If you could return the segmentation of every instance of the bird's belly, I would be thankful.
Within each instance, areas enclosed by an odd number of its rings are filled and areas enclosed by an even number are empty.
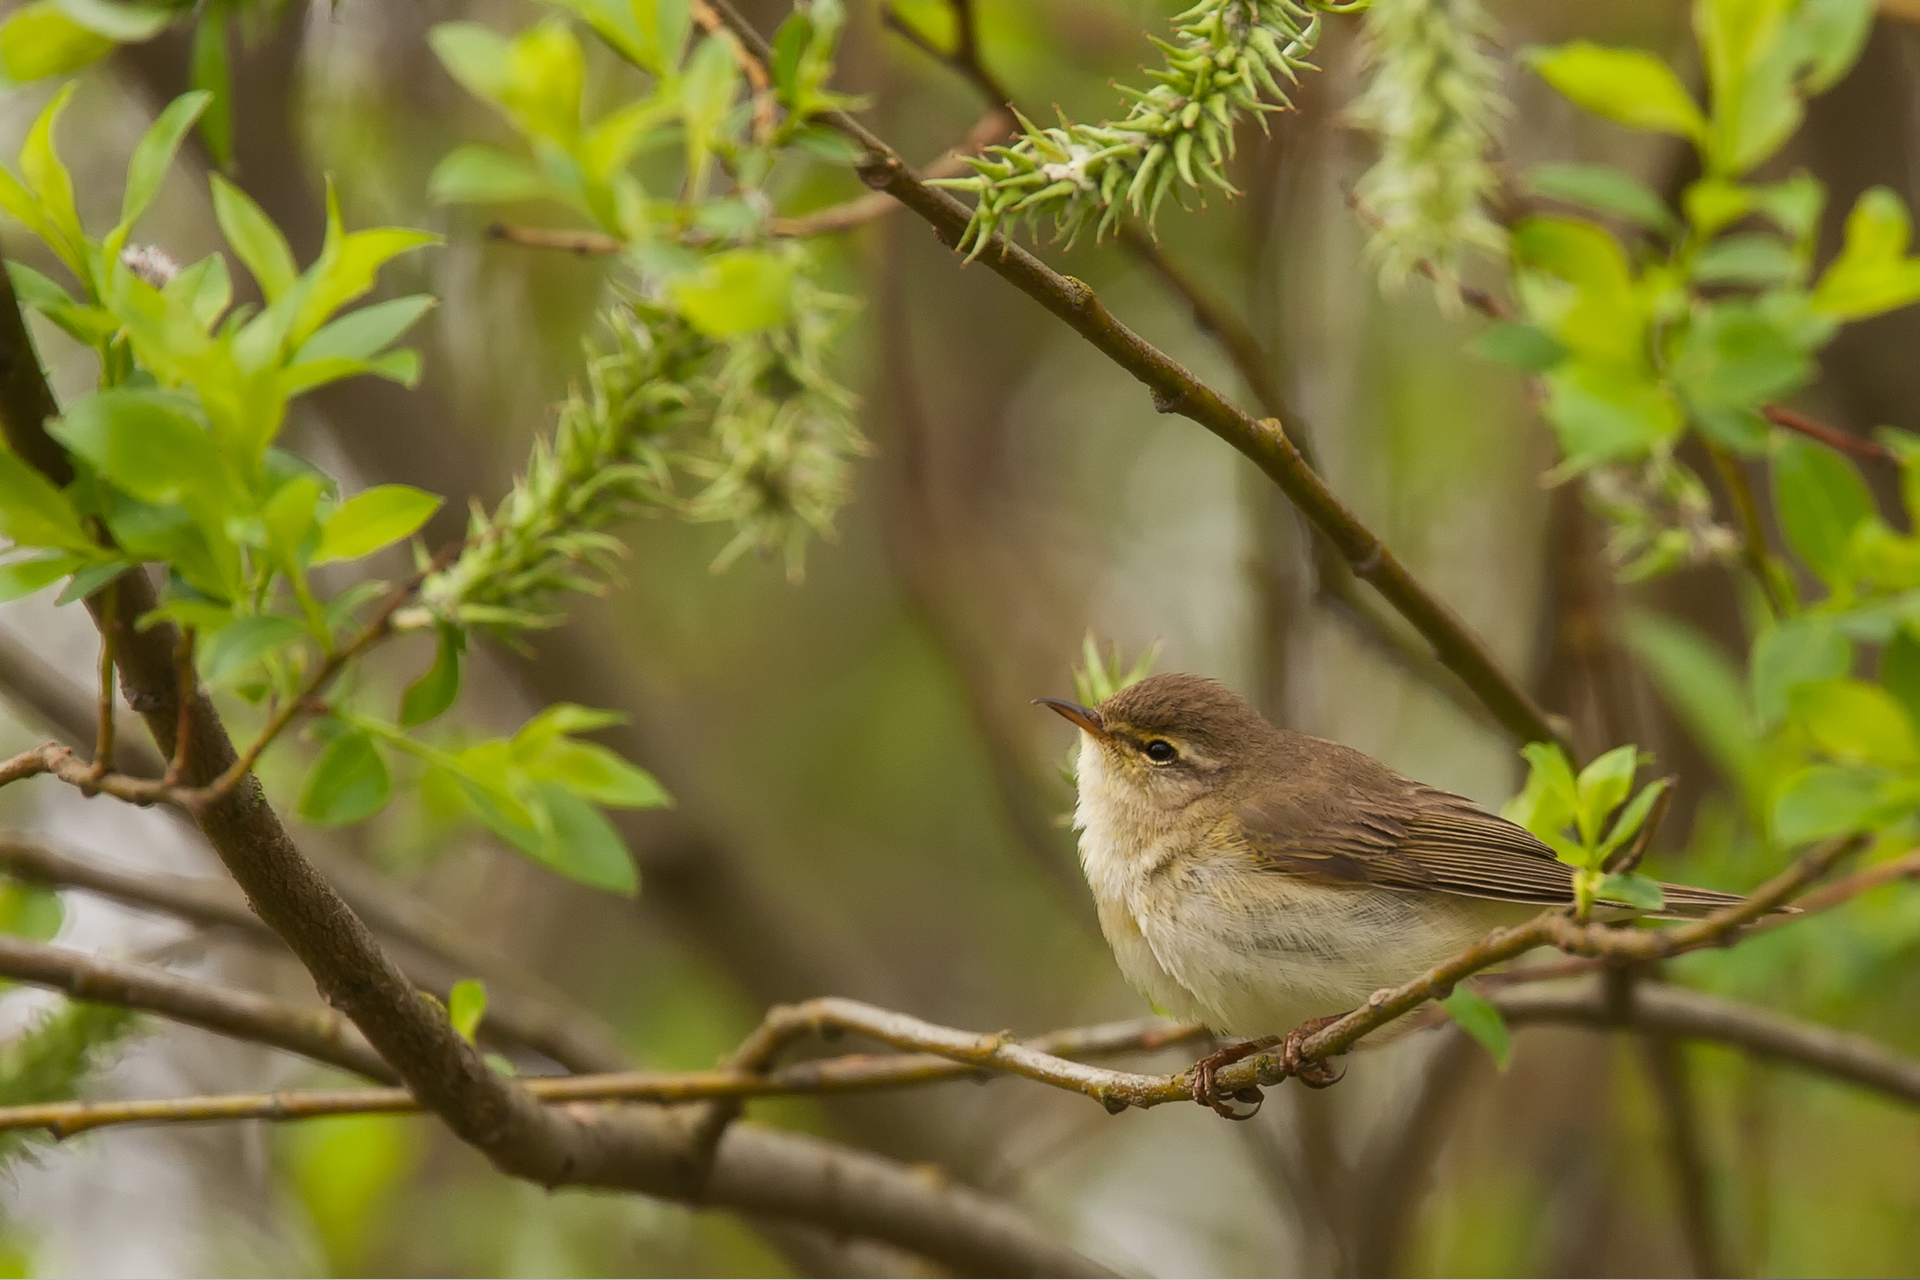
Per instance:
[[[1181,860],[1136,887],[1130,913],[1163,979],[1187,996],[1181,1016],[1196,1017],[1218,1030],[1248,1038],[1282,1032],[1310,1019],[1351,1010],[1377,989],[1400,984],[1477,940],[1509,915],[1496,904],[1449,896],[1403,893],[1378,888],[1319,885],[1245,866],[1233,859]]]

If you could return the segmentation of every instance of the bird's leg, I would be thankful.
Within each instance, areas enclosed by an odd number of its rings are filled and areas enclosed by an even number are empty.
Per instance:
[[[1306,1039],[1341,1019],[1346,1014],[1338,1014],[1308,1020],[1290,1031],[1281,1039],[1281,1060],[1284,1070],[1309,1088],[1322,1089],[1329,1087],[1344,1077],[1344,1071],[1337,1070],[1328,1062],[1307,1062],[1302,1060],[1302,1047]]]
[[[1233,1096],[1236,1100],[1251,1104],[1253,1109],[1242,1112],[1231,1107],[1218,1095],[1215,1078],[1218,1070],[1280,1043],[1280,1036],[1267,1036],[1230,1045],[1198,1060],[1192,1068],[1192,1092],[1195,1101],[1210,1108],[1224,1118],[1235,1120],[1251,1119],[1258,1111],[1264,1096],[1256,1085],[1237,1091]]]

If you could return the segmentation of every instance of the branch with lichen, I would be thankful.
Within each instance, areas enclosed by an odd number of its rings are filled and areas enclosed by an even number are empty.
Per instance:
[[[1369,248],[1388,284],[1397,285],[1416,271],[1435,275],[1443,303],[1454,301],[1461,257],[1470,247],[1501,251],[1505,233],[1485,212],[1484,201],[1498,189],[1498,179],[1487,157],[1507,105],[1500,89],[1500,64],[1486,51],[1493,25],[1479,0],[1374,0],[1365,16],[1363,51],[1373,77],[1350,111],[1352,121],[1378,138],[1380,158],[1356,183],[1354,194],[1374,225]]]
[[[977,203],[960,248],[977,256],[1005,223],[1025,220],[1031,234],[1049,219],[1057,235],[1070,243],[1091,227],[1099,237],[1114,229],[1125,209],[1151,224],[1167,195],[1183,190],[1235,192],[1223,169],[1234,148],[1234,127],[1244,114],[1282,109],[1291,104],[1282,82],[1295,83],[1318,39],[1322,12],[1337,12],[1346,6],[1291,0],[1203,0],[1174,19],[1172,41],[1157,41],[1167,57],[1164,68],[1148,72],[1156,84],[1144,91],[1118,86],[1134,105],[1121,121],[1082,125],[1062,117],[1058,127],[1042,128],[1020,115],[1022,136],[1011,145],[991,147],[969,161],[975,175],[931,184],[975,192]]]

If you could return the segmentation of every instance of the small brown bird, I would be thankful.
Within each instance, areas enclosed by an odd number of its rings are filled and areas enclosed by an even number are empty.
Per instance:
[[[1223,1114],[1241,1118],[1214,1093],[1213,1074],[1222,1066],[1277,1043],[1296,1067],[1300,1040],[1384,987],[1394,986],[1464,949],[1489,932],[1573,900],[1573,870],[1528,831],[1452,794],[1408,779],[1352,747],[1273,727],[1247,702],[1211,679],[1170,673],[1141,680],[1092,708],[1055,699],[1039,699],[1082,730],[1077,769],[1079,853],[1105,935],[1126,978],[1162,1011],[1247,1039],[1195,1064],[1195,1099]],[[1696,917],[1741,900],[1734,895],[1664,884],[1667,916]],[[1324,1064],[1299,1071],[1303,1083],[1322,1088],[1339,1077]]]

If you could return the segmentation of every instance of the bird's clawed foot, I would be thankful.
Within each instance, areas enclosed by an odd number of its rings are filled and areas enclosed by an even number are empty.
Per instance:
[[[1192,1068],[1192,1091],[1194,1100],[1229,1120],[1248,1120],[1258,1113],[1264,1096],[1258,1086],[1249,1086],[1230,1095],[1234,1100],[1250,1105],[1248,1110],[1237,1110],[1219,1095],[1215,1078],[1218,1070],[1279,1043],[1279,1037],[1269,1036],[1231,1045],[1198,1060]]]
[[[1302,1055],[1302,1046],[1307,1039],[1346,1015],[1337,1014],[1310,1020],[1289,1031],[1280,1041],[1282,1065],[1286,1072],[1299,1080],[1304,1086],[1315,1089],[1323,1089],[1339,1082],[1345,1074],[1325,1061],[1304,1061]]]

